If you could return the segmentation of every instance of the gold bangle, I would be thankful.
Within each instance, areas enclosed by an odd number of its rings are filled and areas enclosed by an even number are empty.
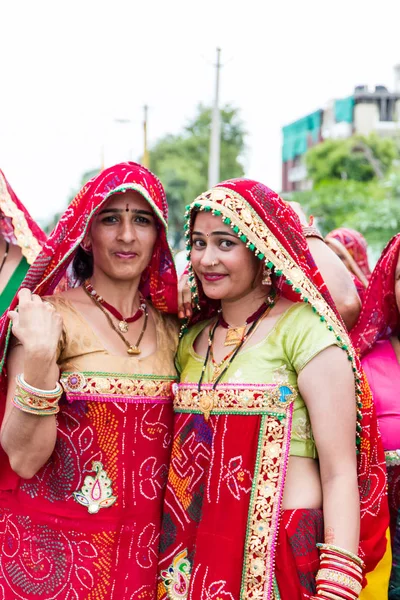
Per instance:
[[[350,590],[359,595],[362,589],[361,583],[351,576],[336,570],[324,568],[319,570],[316,576],[316,580],[317,582],[321,579],[325,580],[338,585],[347,587]]]
[[[305,238],[312,237],[318,238],[319,239],[325,243],[324,237],[323,237],[321,233],[315,226],[303,225],[302,226],[302,231]]]
[[[56,387],[51,390],[43,390],[30,385],[24,379],[23,374],[18,374],[16,377],[16,385],[31,396],[43,398],[43,397],[50,398],[55,398],[59,399],[62,395],[63,389],[58,381],[56,383]]]
[[[58,413],[60,409],[58,403],[51,407],[47,408],[35,408],[31,406],[27,403],[19,396],[15,395],[12,400],[13,406],[20,410],[20,411],[38,416],[43,416],[54,415]]]

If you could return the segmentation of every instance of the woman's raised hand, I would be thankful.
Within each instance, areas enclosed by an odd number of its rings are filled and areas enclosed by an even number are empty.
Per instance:
[[[26,288],[22,288],[18,295],[19,303],[17,308],[8,312],[8,315],[12,322],[12,333],[19,341],[23,346],[25,351],[35,354],[45,354],[49,356],[56,355],[57,347],[61,335],[63,322],[61,317],[56,311],[52,304],[41,299],[38,295],[32,294],[30,290]]]
[[[190,318],[192,314],[191,294],[190,289],[188,282],[188,274],[186,270],[181,276],[178,282],[178,318]]]

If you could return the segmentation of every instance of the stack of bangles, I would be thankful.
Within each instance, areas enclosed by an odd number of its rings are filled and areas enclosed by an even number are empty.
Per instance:
[[[16,387],[13,400],[13,405],[23,412],[39,416],[56,415],[59,411],[59,401],[63,392],[61,385],[57,382],[55,389],[51,390],[44,390],[36,388],[28,384],[24,379],[22,374],[16,376]]]
[[[325,544],[317,544],[320,551],[320,568],[316,576],[316,595],[310,600],[357,600],[362,590],[363,572],[364,564],[362,560],[354,554],[333,545]]]

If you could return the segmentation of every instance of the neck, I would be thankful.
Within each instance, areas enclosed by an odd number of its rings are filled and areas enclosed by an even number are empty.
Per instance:
[[[267,288],[263,286],[263,288],[257,288],[237,298],[231,299],[225,299],[221,300],[222,315],[223,315],[225,321],[232,327],[238,327],[244,325],[248,317],[254,313],[267,298],[271,291],[271,287]]]
[[[126,318],[132,316],[140,306],[140,299],[139,288],[140,278],[128,280],[113,279],[100,272],[95,271],[89,281],[98,294],[102,296],[104,300],[113,306]]]

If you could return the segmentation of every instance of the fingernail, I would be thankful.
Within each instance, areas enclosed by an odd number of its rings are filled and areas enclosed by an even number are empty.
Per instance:
[[[178,310],[178,318],[180,318],[180,319],[184,318],[184,312],[180,310],[179,312]]]

